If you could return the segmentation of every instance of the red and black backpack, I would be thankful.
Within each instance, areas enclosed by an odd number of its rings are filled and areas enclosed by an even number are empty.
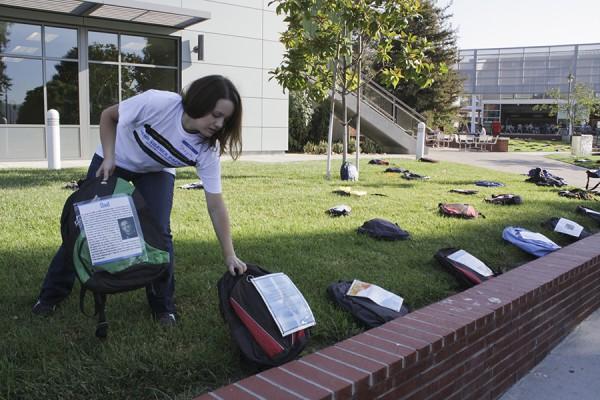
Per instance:
[[[270,273],[257,265],[247,264],[247,270],[244,274],[233,276],[227,271],[218,281],[219,308],[222,316],[228,326],[233,340],[239,348],[242,356],[245,361],[258,369],[264,369],[275,366],[281,365],[298,357],[307,344],[310,336],[310,329],[303,329],[283,337],[280,332],[264,301],[251,280]]]

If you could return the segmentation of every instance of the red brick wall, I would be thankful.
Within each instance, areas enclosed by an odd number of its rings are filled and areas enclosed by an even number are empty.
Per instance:
[[[535,365],[580,322],[600,306],[600,234],[597,234],[439,302],[415,311],[403,317],[277,368],[271,369],[199,397],[198,400],[219,399],[425,399],[462,400],[496,399]]]

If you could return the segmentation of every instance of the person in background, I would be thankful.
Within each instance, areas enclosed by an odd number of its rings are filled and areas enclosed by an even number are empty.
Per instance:
[[[88,168],[87,178],[101,177],[106,181],[112,174],[131,182],[142,195],[150,211],[157,222],[167,243],[171,261],[168,272],[146,289],[147,298],[154,318],[163,326],[172,326],[176,324],[174,262],[170,223],[176,167],[194,166],[204,185],[207,208],[215,232],[220,244],[226,268],[232,275],[245,273],[246,265],[235,253],[231,236],[229,216],[221,191],[220,156],[227,151],[235,160],[241,152],[241,135],[242,105],[240,95],[231,81],[219,74],[200,78],[190,84],[182,94],[156,90],[149,90],[107,108],[102,112],[100,120],[100,144]],[[61,246],[51,262],[37,300],[32,309],[33,314],[48,316],[55,310],[56,305],[66,298],[73,287],[75,275],[73,267],[64,262],[64,248]]]

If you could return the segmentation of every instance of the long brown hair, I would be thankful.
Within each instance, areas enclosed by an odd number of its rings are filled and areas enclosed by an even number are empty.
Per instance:
[[[189,84],[181,94],[184,111],[187,115],[194,119],[203,117],[213,111],[219,99],[223,99],[230,100],[234,105],[234,112],[225,122],[223,128],[209,139],[209,143],[211,147],[215,147],[218,140],[220,147],[220,156],[227,150],[233,159],[237,159],[241,153],[242,149],[241,127],[242,115],[242,107],[241,98],[236,88],[230,80],[220,75],[210,75],[198,79]]]

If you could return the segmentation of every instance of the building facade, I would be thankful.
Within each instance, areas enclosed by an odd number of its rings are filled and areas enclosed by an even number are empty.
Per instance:
[[[144,2],[125,0],[82,1],[76,0],[0,0],[0,161],[46,160],[45,115],[48,110],[57,109],[61,115],[61,159],[89,159],[99,143],[98,126],[100,113],[106,107],[148,89],[179,91],[195,79],[209,74],[221,74],[231,79],[241,93],[243,106],[243,152],[279,153],[288,149],[288,95],[268,73],[281,62],[284,49],[278,38],[286,28],[283,17],[277,16],[269,0],[148,0]]]
[[[555,88],[567,96],[576,83],[582,83],[592,89],[596,94],[600,94],[600,43],[588,44],[461,50],[459,63],[455,67],[464,78],[464,95],[461,99],[461,106],[468,118],[472,129],[478,124],[482,123],[489,129],[493,122],[500,122],[504,129],[509,126],[516,130],[518,125],[531,127],[537,132],[544,130],[551,124],[554,130],[563,125],[567,117],[561,114],[553,117],[534,108],[538,104],[556,103],[556,100],[549,98],[548,92]]]

